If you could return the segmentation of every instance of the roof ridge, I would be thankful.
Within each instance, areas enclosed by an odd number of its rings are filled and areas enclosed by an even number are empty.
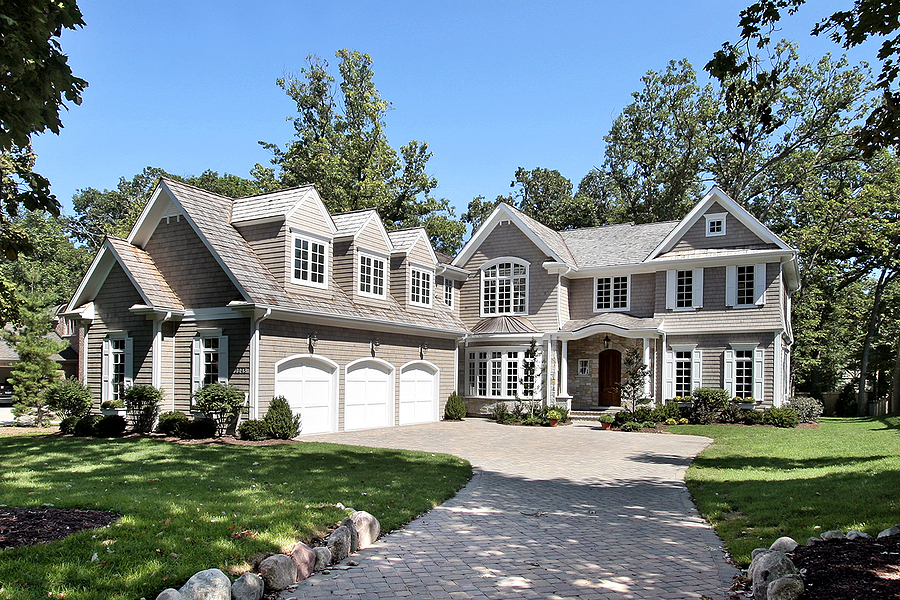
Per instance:
[[[257,194],[253,194],[236,198],[233,200],[243,200],[262,197],[264,196],[276,194],[298,190],[306,188],[315,187],[315,183],[307,183],[299,185],[266,192],[261,192]]]

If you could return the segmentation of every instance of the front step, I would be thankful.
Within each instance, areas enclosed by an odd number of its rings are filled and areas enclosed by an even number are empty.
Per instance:
[[[606,409],[588,410],[571,410],[569,414],[570,421],[596,421],[599,416],[603,414],[610,414],[614,415],[621,410],[624,410],[620,407],[610,407]]]

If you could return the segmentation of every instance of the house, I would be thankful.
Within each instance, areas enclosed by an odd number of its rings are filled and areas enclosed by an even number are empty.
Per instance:
[[[790,395],[790,349],[793,340],[790,319],[790,297],[799,287],[797,252],[716,187],[711,190],[682,221],[553,231],[511,206],[500,204],[451,263],[472,274],[459,290],[460,317],[469,333],[463,342],[460,386],[470,413],[485,413],[499,400],[511,402],[524,396],[525,387],[533,385],[543,403],[562,405],[578,410],[597,410],[619,405],[623,355],[631,348],[638,348],[651,374],[644,384],[644,396],[662,403],[701,387],[725,388],[731,396],[750,397],[765,406],[779,406]],[[540,382],[527,382],[522,376],[531,339],[539,344]]]
[[[282,395],[302,417],[304,434],[404,425],[440,420],[448,395],[459,389],[471,414],[485,414],[497,401],[512,401],[532,393],[545,404],[562,404],[577,409],[617,406],[623,352],[636,345],[651,371],[644,393],[659,401],[685,395],[698,386],[726,387],[734,394],[778,406],[790,391],[790,295],[798,286],[797,253],[719,190],[714,188],[682,222],[624,225],[555,232],[508,205],[500,204],[454,259],[435,253],[422,227],[388,232],[374,209],[330,215],[313,185],[234,200],[163,178],[127,239],[107,238],[63,315],[79,325],[80,374],[99,401],[117,399],[130,384],[150,384],[165,390],[164,410],[192,411],[192,393],[207,383],[227,381],[246,392],[249,418],[262,418],[272,397]]]

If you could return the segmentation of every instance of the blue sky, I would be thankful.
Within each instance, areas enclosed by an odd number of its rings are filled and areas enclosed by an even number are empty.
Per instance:
[[[412,139],[427,141],[433,154],[428,171],[440,181],[436,195],[450,199],[460,215],[473,197],[506,194],[517,166],[554,168],[577,184],[592,166],[602,164],[604,136],[647,70],[661,70],[669,60],[688,58],[699,72],[723,41],[736,39],[738,14],[751,0],[531,2],[256,1],[165,1],[79,0],[87,27],[63,35],[62,44],[75,74],[90,82],[81,104],[64,113],[61,135],[45,134],[36,138],[37,170],[51,180],[53,190],[70,215],[72,194],[80,188],[113,188],[121,175],[130,178],[146,166],[157,166],[180,175],[196,175],[207,169],[247,176],[254,163],[268,164],[270,156],[257,142],[287,143],[291,138],[292,101],[274,84],[277,77],[299,72],[310,53],[328,59],[336,70],[335,50],[346,47],[372,55],[376,86],[394,108],[387,116],[387,136],[395,148]],[[783,22],[781,36],[799,42],[801,57],[812,62],[827,51],[841,52],[832,42],[807,35],[817,17],[850,5],[849,0],[818,0]],[[877,49],[869,47],[849,53],[853,61],[872,60]]]

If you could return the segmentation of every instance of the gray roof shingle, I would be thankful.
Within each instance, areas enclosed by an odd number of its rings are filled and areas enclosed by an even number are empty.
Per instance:
[[[635,225],[631,223],[570,230],[559,232],[561,237],[573,256],[579,268],[583,268],[636,264],[644,261],[652,252],[679,223],[675,221]]]
[[[290,210],[313,186],[310,184],[294,188],[258,195],[234,199],[231,219],[232,223],[283,216],[287,214]]]
[[[109,237],[108,241],[123,262],[125,267],[130,273],[153,307],[181,310],[185,307],[175,293],[170,287],[147,252],[119,238]]]
[[[378,212],[374,209],[361,209],[359,210],[331,215],[339,234],[351,234],[355,235],[372,215]]]
[[[512,211],[528,226],[530,230],[569,266],[578,266],[577,262],[568,247],[560,232],[555,231],[512,206],[506,205]]]
[[[655,330],[661,325],[662,319],[636,317],[623,313],[601,313],[589,319],[568,321],[561,327],[561,331],[576,332],[585,328],[597,325],[607,325],[625,330]]]

